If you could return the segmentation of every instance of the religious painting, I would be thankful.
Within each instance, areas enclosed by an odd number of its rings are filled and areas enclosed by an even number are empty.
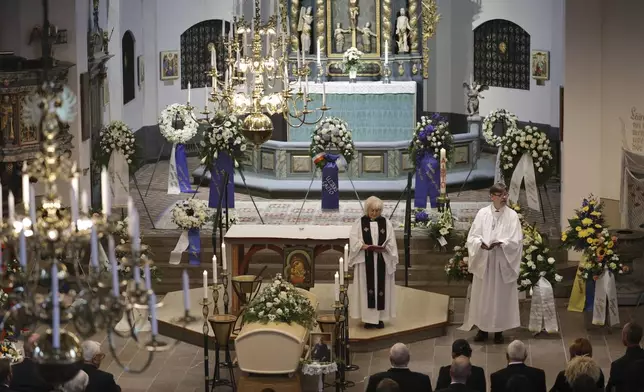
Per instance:
[[[174,80],[179,78],[179,51],[162,51],[160,54],[160,80]]]
[[[9,144],[18,144],[17,134],[20,130],[19,124],[16,120],[19,114],[15,106],[15,96],[11,95],[0,96],[0,130],[2,137],[2,145]]]
[[[137,82],[139,87],[142,86],[142,85],[145,80],[144,55],[141,55],[137,57],[137,72],[138,78]]]
[[[333,338],[331,332],[316,332],[310,334],[310,361],[317,363],[329,363],[333,361],[333,349],[332,344]]]
[[[336,1],[327,1],[326,20],[326,49],[329,58],[341,58],[344,52],[352,46],[364,53],[363,58],[379,58],[381,54],[381,33],[380,0],[338,0]]]
[[[20,145],[24,146],[31,144],[38,144],[40,140],[39,133],[39,127],[27,121],[24,116],[20,115],[20,136],[19,134]],[[20,105],[23,111],[27,104],[27,100],[29,96],[26,94],[21,96],[20,101]]]
[[[549,80],[549,51],[534,50],[532,53],[532,68],[531,75],[533,79],[540,80]]]
[[[313,249],[305,247],[295,247],[291,248],[285,248],[284,253],[284,276],[286,277],[287,281],[294,285],[294,286],[307,289],[313,287],[314,283],[314,256]]]

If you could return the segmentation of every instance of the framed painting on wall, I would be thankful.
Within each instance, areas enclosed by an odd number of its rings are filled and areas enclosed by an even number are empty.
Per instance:
[[[313,287],[314,283],[314,254],[313,249],[306,247],[293,247],[284,249],[284,276],[288,282],[294,285],[294,286],[307,289]]]
[[[549,80],[549,52],[540,50],[532,50],[532,56],[531,77],[536,80]]]
[[[178,79],[180,74],[179,71],[179,51],[161,51],[160,54],[160,80],[171,80]]]
[[[138,77],[137,82],[138,80],[138,86],[142,85],[145,79],[144,59],[143,55],[141,55],[137,57],[137,73]]]

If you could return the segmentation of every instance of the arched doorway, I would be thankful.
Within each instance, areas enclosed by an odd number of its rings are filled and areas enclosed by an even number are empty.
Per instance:
[[[124,105],[135,99],[135,88],[136,84],[135,79],[136,75],[135,52],[135,40],[132,32],[128,30],[123,36],[122,41],[122,68],[123,90],[123,103]]]

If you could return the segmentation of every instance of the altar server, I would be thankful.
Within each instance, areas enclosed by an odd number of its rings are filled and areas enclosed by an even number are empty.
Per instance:
[[[350,243],[349,266],[354,266],[354,278],[351,290],[350,305],[350,317],[362,320],[365,328],[384,328],[384,322],[396,317],[394,296],[395,290],[395,273],[398,262],[398,252],[394,230],[390,221],[381,215],[384,203],[379,198],[372,196],[366,200],[364,207],[364,216],[360,218],[353,224],[350,236]]]
[[[507,188],[502,184],[495,184],[490,189],[491,205],[483,208],[478,212],[468,234],[467,243],[469,255],[469,272],[473,274],[471,297],[469,306],[468,325],[463,327],[469,328],[475,324],[479,330],[474,340],[478,342],[487,340],[489,331],[495,333],[494,342],[499,344],[503,342],[503,331],[521,326],[520,322],[517,283],[522,255],[523,237],[521,224],[517,212],[506,206],[508,197]]]

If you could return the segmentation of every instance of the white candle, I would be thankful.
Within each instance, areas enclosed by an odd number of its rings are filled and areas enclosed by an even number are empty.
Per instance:
[[[109,234],[108,239],[108,255],[112,272],[112,294],[117,298],[120,294],[120,281],[118,275],[118,267],[115,255],[115,242],[113,236]]]
[[[78,175],[75,171],[71,180],[70,198],[71,208],[72,220],[75,224],[77,222],[78,218],[79,188],[79,179]]]
[[[107,169],[104,166],[101,172],[101,197],[103,214],[106,216],[109,216],[111,212],[111,194]]]
[[[222,24],[221,35],[222,41],[226,35],[225,32],[225,27],[226,21],[224,20],[222,20]]]
[[[130,235],[131,239],[132,251],[135,252],[140,252],[140,235],[139,216],[137,211],[133,210],[131,215],[128,217],[129,221],[128,223],[128,227],[131,233]]]
[[[388,65],[388,55],[389,49],[388,40],[385,40],[385,62],[384,60],[385,65]]]
[[[146,262],[145,265],[144,269],[145,285],[147,291],[149,291],[152,289],[151,274],[151,269],[150,264]]]
[[[29,208],[29,197],[30,191],[29,182],[29,178],[28,174],[24,173],[27,169],[27,167],[26,162],[23,166],[22,185],[22,195],[23,203],[25,214],[28,212]]]
[[[322,39],[318,38],[317,43],[317,64],[320,65],[321,65],[321,40]]]
[[[301,66],[300,53],[297,49],[296,52],[297,60],[297,64],[298,70]]]
[[[203,273],[203,298],[205,301],[208,297],[208,274],[207,270],[204,270]]]
[[[345,270],[345,272],[348,272],[349,256],[349,244],[345,244],[344,249]]]
[[[340,273],[336,272],[334,278],[335,279],[334,286],[334,298],[336,302],[339,302],[340,298],[340,291],[339,286],[340,288],[339,278],[339,274]]]
[[[156,311],[156,296],[153,292],[149,296],[149,309],[151,321],[151,332],[152,336],[157,336],[158,334],[158,325]]]
[[[23,271],[26,270],[27,262],[27,248],[25,232],[24,228],[20,231],[19,238],[19,262],[23,269]]]
[[[88,215],[89,211],[89,198],[88,194],[86,190],[83,190],[81,194],[81,209],[83,214]]]
[[[53,309],[52,316],[52,345],[54,349],[60,349],[60,317],[59,294],[58,269],[57,262],[53,262],[51,269],[51,282],[52,304]]]
[[[339,268],[340,274],[339,272],[340,281],[340,285],[343,286],[344,284],[344,270],[345,272],[344,265],[344,259],[341,257],[339,260]]]
[[[91,266],[96,269],[98,269],[99,265],[98,256],[99,251],[98,250],[98,236],[97,232],[96,225],[92,223],[91,230],[91,239],[90,243],[91,249]]]
[[[140,272],[140,267],[138,264],[133,266],[133,276],[137,289],[140,284],[141,273]]]
[[[188,275],[187,270],[184,269],[182,276],[183,297],[184,301],[184,308],[187,313],[190,309],[190,305],[189,288],[189,279]]]
[[[227,269],[227,260],[226,247],[225,243],[222,243],[221,247],[222,265],[224,271],[228,270]]]
[[[284,82],[285,86],[288,86],[289,82],[288,65],[287,61],[286,63],[285,61],[284,68]]]
[[[217,259],[216,255],[215,254],[212,259],[213,269],[213,285],[217,285],[218,272]]]
[[[35,227],[36,221],[36,216],[35,189],[33,185],[30,185],[29,200],[30,209],[29,207],[30,218],[32,222],[32,227]]]
[[[445,196],[446,192],[446,162],[447,164],[446,155],[446,151],[443,147],[440,150],[440,194]]]
[[[322,102],[322,106],[325,107],[326,105],[326,86],[325,82],[323,82],[322,87],[323,87]]]
[[[8,218],[10,223],[12,223],[15,219],[15,199],[12,191],[9,191],[8,200]]]
[[[191,100],[191,84],[192,83],[188,82],[188,102],[187,100],[188,104],[189,104]]]

